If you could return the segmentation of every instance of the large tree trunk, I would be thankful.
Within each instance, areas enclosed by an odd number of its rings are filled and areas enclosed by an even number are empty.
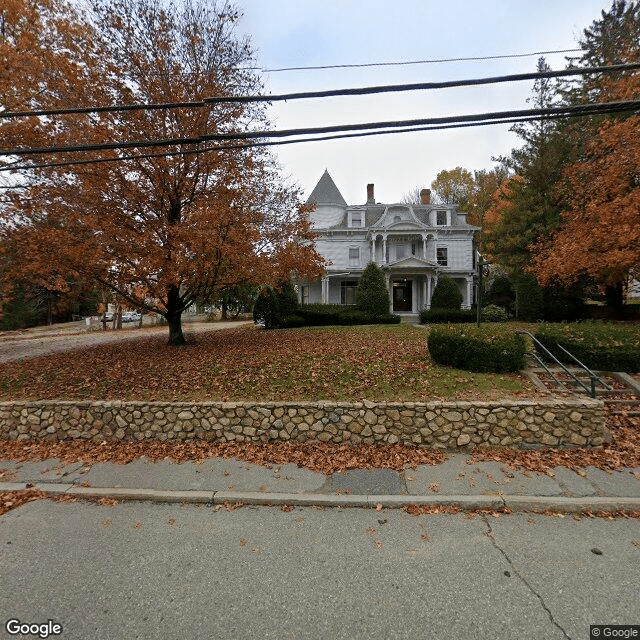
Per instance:
[[[168,291],[167,304],[167,312],[165,316],[169,326],[169,339],[168,344],[172,346],[183,346],[186,342],[182,331],[181,320],[181,316],[182,312],[179,308],[179,287],[171,286]]]
[[[181,346],[186,343],[182,329],[181,322],[181,313],[176,313],[178,314],[167,315],[167,320],[169,327],[169,339],[168,344],[172,346]]]
[[[607,285],[605,289],[605,294],[607,307],[615,311],[621,311],[624,303],[623,290],[623,282],[619,282],[612,285]]]

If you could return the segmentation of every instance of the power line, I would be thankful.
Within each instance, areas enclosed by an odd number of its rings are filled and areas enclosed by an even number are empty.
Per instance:
[[[527,57],[565,53],[575,53],[585,51],[579,48],[565,49],[512,54],[447,58],[406,61],[344,64],[294,67],[268,68],[255,66],[249,67],[231,67],[230,69],[237,71],[259,71],[265,73],[283,72],[305,70],[318,70],[348,68],[383,67],[392,66],[404,66],[441,63],[467,61],[483,61],[503,59],[514,59]],[[209,75],[215,72],[191,71],[182,71],[178,72],[158,72],[151,75],[176,76],[186,76]]]
[[[428,82],[351,88],[282,94],[245,96],[214,96],[197,101],[100,106],[96,107],[79,107],[60,109],[49,109],[0,112],[0,119],[24,117],[133,111],[144,110],[157,110],[179,108],[202,108],[211,104],[226,103],[246,103],[271,102],[318,98],[362,95],[423,90],[430,90],[501,83],[548,78],[554,78],[597,73],[611,73],[640,69],[640,62],[598,67],[576,68],[554,71],[536,72],[438,82]]]
[[[277,72],[305,70],[317,70],[343,68],[359,68],[372,67],[401,66],[427,64],[466,61],[483,61],[501,59],[510,59],[562,53],[571,53],[584,51],[579,48],[577,49],[566,49],[515,54],[449,58],[433,59],[410,61],[384,62],[373,63],[353,64],[324,65],[314,66],[292,67],[275,68],[271,69],[256,67],[246,67],[241,70],[258,70],[266,73]]]
[[[402,92],[420,90],[431,90],[458,87],[473,86],[519,81],[580,75],[587,75],[593,73],[614,73],[620,71],[639,69],[640,63],[631,63],[603,67],[575,68],[556,71],[535,72],[471,79],[447,81],[390,85],[294,93],[264,96],[213,97],[203,99],[207,103],[224,103],[229,102],[240,103],[285,101],[303,99],[363,95],[394,92]]]
[[[102,163],[176,156],[177,155],[193,155],[216,151],[231,150],[239,150],[257,147],[278,146],[290,144],[325,141],[340,139],[404,133],[418,132],[503,124],[513,124],[541,120],[541,117],[523,117],[518,118],[466,123],[385,130],[323,136],[290,140],[282,140],[262,142],[252,142],[239,145],[219,145],[212,147],[152,154],[142,154],[104,158],[65,161],[32,165],[13,165],[9,167],[0,167],[0,171],[36,169]],[[560,114],[552,116],[546,116],[545,119],[558,119],[568,117],[581,117],[581,114],[569,115]],[[13,188],[9,186],[5,188]]]
[[[266,138],[279,138],[372,129],[394,129],[406,127],[495,120],[509,118],[575,114],[586,115],[634,111],[640,109],[640,100],[565,106],[543,109],[534,109],[494,112],[397,121],[375,122],[280,130],[253,131],[234,133],[221,133],[179,138],[123,142],[30,148],[0,149],[0,155],[42,155],[56,153],[61,153],[183,145],[194,145],[211,141],[248,140]]]

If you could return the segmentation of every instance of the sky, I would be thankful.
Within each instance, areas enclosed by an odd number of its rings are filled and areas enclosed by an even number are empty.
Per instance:
[[[251,38],[259,68],[269,69],[289,67],[360,64],[506,55],[577,48],[581,32],[611,6],[610,0],[288,0],[236,0],[244,15],[239,29]],[[375,200],[384,203],[395,203],[415,187],[429,187],[439,171],[461,166],[471,171],[494,167],[492,158],[507,154],[521,142],[506,124],[461,129],[400,134],[272,147],[284,173],[308,195],[327,168],[349,205],[365,203],[367,183],[375,184]],[[526,108],[533,84],[529,81],[498,85],[356,97],[345,97],[275,103],[268,112],[273,128],[280,129],[432,117]],[[264,73],[265,92],[272,94],[316,90],[474,78],[535,71],[538,55],[508,59],[340,69],[288,71]],[[551,67],[558,70],[566,67],[565,53],[544,56]]]

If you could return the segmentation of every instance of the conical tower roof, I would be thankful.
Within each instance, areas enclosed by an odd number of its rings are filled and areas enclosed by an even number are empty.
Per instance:
[[[316,204],[323,205],[336,205],[347,206],[347,204],[327,170],[324,173],[308,198],[307,203],[315,202]]]

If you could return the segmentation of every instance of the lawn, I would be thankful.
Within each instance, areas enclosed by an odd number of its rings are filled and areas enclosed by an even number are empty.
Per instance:
[[[97,399],[198,401],[207,400],[283,401],[288,400],[356,400],[419,401],[472,398],[532,397],[538,394],[529,381],[520,375],[475,374],[437,366],[430,361],[426,345],[427,329],[406,325],[390,326],[338,327],[266,331],[249,326],[198,334],[194,342],[182,348],[168,347],[164,336],[142,338],[134,342],[111,344],[0,365],[0,399]]]

